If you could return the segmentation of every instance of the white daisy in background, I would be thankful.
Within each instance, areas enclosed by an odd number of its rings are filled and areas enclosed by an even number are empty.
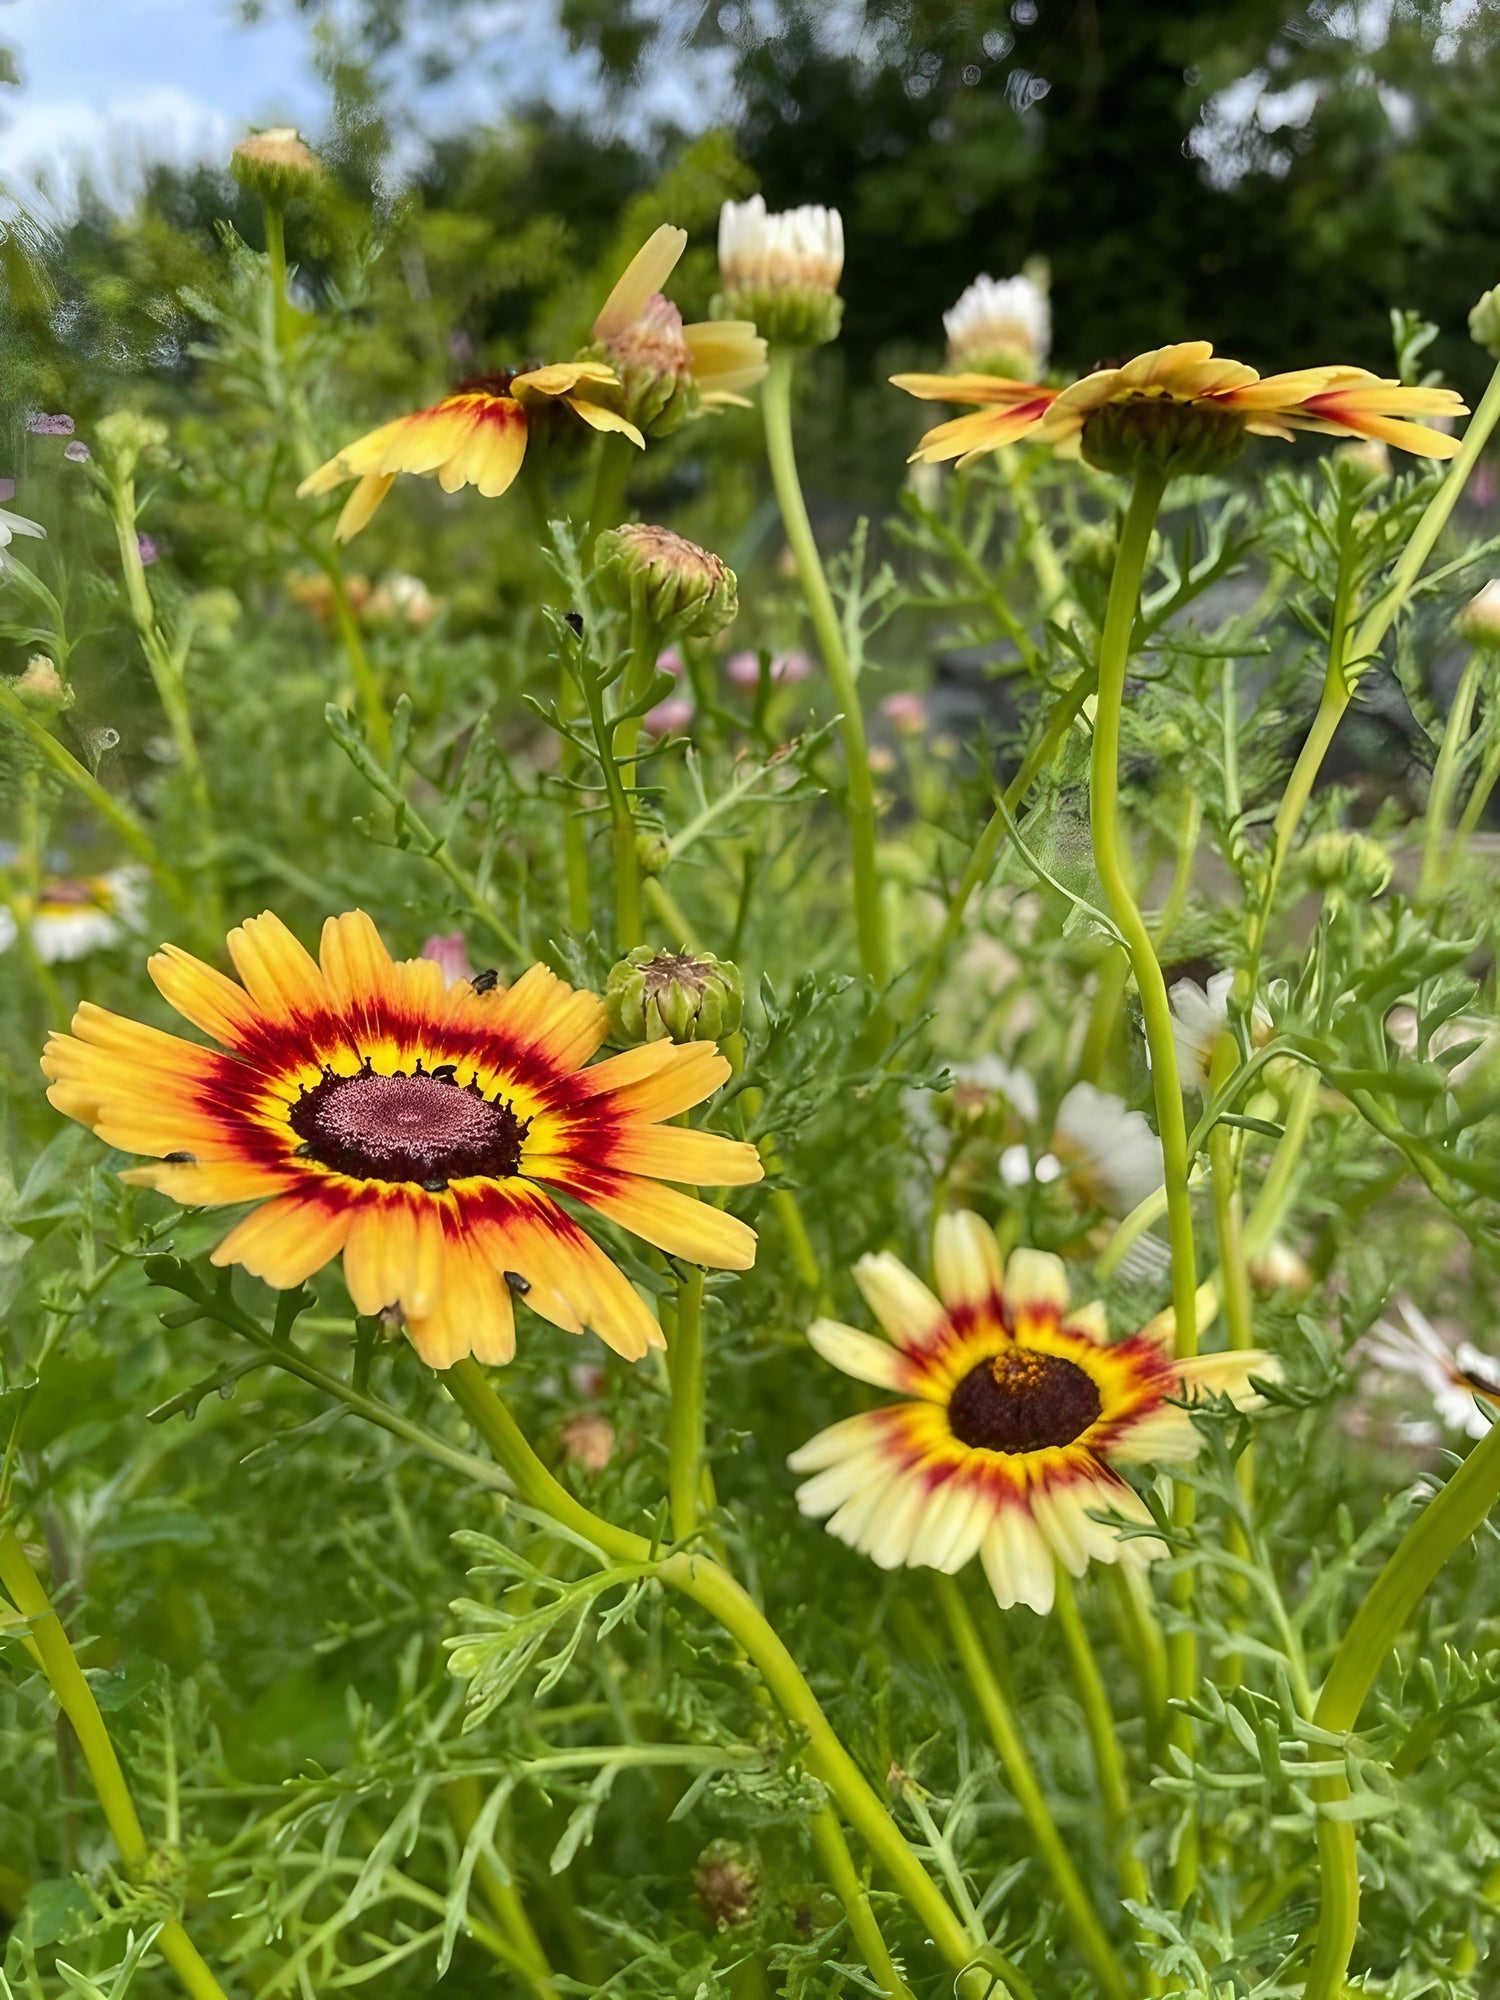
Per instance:
[[[1020,380],[1035,381],[1046,366],[1051,344],[1051,313],[1047,289],[1030,270],[1021,275],[999,280],[982,274],[969,285],[954,306],[944,314],[948,364],[953,370],[1005,375]]]
[[[1127,1214],[1165,1183],[1161,1143],[1143,1113],[1128,1108],[1122,1099],[1085,1081],[1074,1084],[1059,1104],[1049,1152],[1035,1163],[1035,1178],[1041,1182],[1066,1177],[1086,1201],[1119,1215]]]
[[[844,228],[839,210],[811,204],[781,212],[769,212],[759,193],[742,203],[727,200],[721,209],[717,242],[725,312],[754,324],[765,338],[792,346],[819,345],[836,338],[843,311],[838,289],[845,258]]]
[[[46,964],[72,962],[115,944],[128,932],[138,929],[143,915],[144,869],[127,866],[100,875],[77,879],[51,879],[44,884],[30,920],[31,943],[39,960]],[[0,951],[8,949],[18,935],[15,915],[8,909],[0,912]]]
[[[1400,1322],[1383,1318],[1372,1327],[1359,1348],[1380,1370],[1416,1379],[1428,1393],[1443,1424],[1478,1440],[1489,1432],[1492,1420],[1479,1405],[1483,1403],[1500,1413],[1500,1357],[1487,1355],[1467,1341],[1453,1348],[1409,1298],[1398,1298],[1394,1303]]]
[[[1194,1458],[1201,1440],[1185,1404],[1206,1393],[1230,1395],[1242,1409],[1258,1405],[1249,1378],[1273,1378],[1275,1361],[1259,1352],[1206,1355],[1178,1363],[1163,1344],[1144,1333],[1110,1344],[1102,1304],[1070,1308],[1063,1264],[1049,1253],[1018,1249],[1004,1265],[993,1233],[981,1217],[966,1211],[939,1219],[932,1249],[938,1296],[889,1252],[861,1259],[853,1275],[887,1339],[823,1318],[808,1330],[815,1351],[853,1378],[915,1398],[850,1417],[815,1436],[788,1460],[792,1471],[810,1475],[797,1491],[799,1509],[884,1568],[929,1567],[953,1574],[978,1555],[999,1605],[1051,1609],[1057,1560],[1076,1577],[1093,1561],[1144,1563],[1166,1552],[1155,1536],[1121,1532],[1123,1523],[1149,1527],[1150,1513],[1118,1468],[1143,1462],[1182,1463]]]
[[[1204,1091],[1207,1087],[1210,1061],[1214,1047],[1228,1025],[1228,1003],[1235,975],[1229,970],[1212,975],[1205,988],[1190,978],[1177,981],[1170,990],[1173,1036],[1182,1081]],[[1271,1034],[1272,1022],[1264,1007],[1257,1001],[1252,1010],[1252,1044],[1261,1047]]]
[[[1428,1058],[1436,1061],[1449,1051],[1467,1043],[1479,1044],[1448,1071],[1449,1086],[1460,1087],[1469,1081],[1492,1060],[1495,1048],[1494,1024],[1477,1017],[1458,1015],[1440,1024],[1428,1037]],[[1388,1035],[1403,1053],[1415,1057],[1419,1044],[1419,1023],[1416,1008],[1407,1002],[1399,1002],[1390,1009],[1384,1021]]]
[[[46,529],[30,519],[0,507],[0,549],[6,548],[16,535],[40,538],[46,538]]]

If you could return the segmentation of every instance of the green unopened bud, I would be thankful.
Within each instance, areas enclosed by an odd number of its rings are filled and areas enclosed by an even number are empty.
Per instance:
[[[638,871],[644,877],[657,877],[663,873],[672,857],[670,843],[664,834],[657,832],[638,832],[636,838],[636,854]]]
[[[1391,880],[1392,864],[1388,852],[1378,841],[1357,832],[1331,831],[1313,836],[1304,850],[1303,863],[1313,883],[1330,893],[1361,901],[1372,899],[1382,893]]]
[[[742,1017],[743,983],[738,967],[707,952],[669,952],[642,945],[610,969],[604,996],[615,1037],[630,1044],[667,1039],[680,1043],[698,1040],[721,1040],[738,1031]]]
[[[308,191],[321,178],[322,168],[316,156],[292,128],[276,128],[248,136],[233,148],[230,169],[240,185],[274,207],[282,208],[293,198]]]
[[[1165,398],[1137,397],[1104,405],[1087,416],[1081,435],[1081,454],[1089,464],[1108,472],[1133,475],[1143,467],[1152,467],[1164,478],[1208,474],[1225,466],[1239,454],[1245,439],[1244,420],[1237,411]]]
[[[95,429],[95,440],[98,456],[112,475],[123,479],[132,476],[141,457],[160,450],[166,445],[169,434],[166,424],[159,419],[129,407],[111,411],[99,421]]]
[[[642,610],[661,641],[712,637],[732,621],[738,610],[736,577],[722,559],[667,528],[649,524],[631,524],[600,534],[595,546],[595,579],[604,602],[622,611]]]
[[[1500,650],[1500,580],[1492,579],[1462,608],[1453,621],[1454,633],[1476,647],[1491,650]]]
[[[745,203],[725,202],[719,220],[719,258],[723,288],[710,307],[713,319],[751,321],[768,341],[798,348],[826,344],[838,337],[844,306],[837,290],[844,262],[843,224],[839,212],[815,204],[776,214],[769,213],[758,194]]]
[[[1496,359],[1500,361],[1500,287],[1494,287],[1485,292],[1470,312],[1468,323],[1471,339]]]

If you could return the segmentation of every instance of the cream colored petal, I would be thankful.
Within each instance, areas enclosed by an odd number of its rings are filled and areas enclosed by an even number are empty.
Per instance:
[[[886,1514],[902,1505],[908,1483],[896,1466],[890,1466],[886,1474],[872,1480],[834,1513],[826,1523],[827,1531],[848,1546],[868,1553],[871,1543],[883,1530]]]
[[[908,1559],[911,1565],[929,1567],[953,1574],[973,1556],[989,1526],[993,1510],[981,1487],[956,1476],[934,1495],[913,1539]]]
[[[893,1389],[904,1386],[908,1366],[897,1348],[866,1333],[830,1319],[819,1318],[808,1329],[809,1342],[821,1357],[853,1378],[876,1386]]]
[[[798,1487],[795,1497],[800,1512],[809,1518],[820,1519],[836,1511],[871,1483],[884,1483],[891,1473],[891,1461],[883,1448],[876,1446],[849,1455],[819,1472]]]
[[[931,1291],[892,1253],[882,1252],[860,1258],[854,1267],[853,1276],[869,1306],[896,1345],[909,1348],[921,1345],[946,1323],[945,1309]]]
[[[993,1231],[982,1217],[969,1210],[939,1216],[934,1233],[933,1261],[938,1293],[947,1307],[977,1306],[1000,1294],[1004,1277],[1004,1265]]]
[[[993,1593],[1002,1610],[1022,1602],[1043,1616],[1051,1610],[1055,1593],[1055,1577],[1052,1551],[1023,1505],[1013,1503],[1002,1506],[980,1545],[983,1567]]]
[[[1109,1332],[1107,1312],[1103,1302],[1097,1300],[1072,1307],[1065,1312],[1063,1323],[1066,1328],[1083,1334],[1090,1339],[1103,1343],[1108,1342]]]
[[[852,1454],[860,1454],[880,1441],[884,1435],[883,1420],[874,1412],[864,1412],[840,1421],[818,1433],[789,1455],[786,1465],[795,1473],[811,1473],[840,1462]]]
[[[935,1499],[923,1476],[904,1474],[899,1476],[887,1504],[872,1518],[864,1540],[865,1550],[879,1568],[890,1570],[906,1565],[914,1541]]]
[[[1004,1272],[1003,1293],[1007,1310],[1011,1315],[1032,1314],[1052,1308],[1065,1312],[1068,1302],[1068,1287],[1065,1266],[1058,1256],[1028,1248],[1018,1248],[1011,1253]]]

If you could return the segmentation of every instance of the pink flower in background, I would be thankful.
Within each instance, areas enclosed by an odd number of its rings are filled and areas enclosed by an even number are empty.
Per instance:
[[[643,718],[644,727],[653,736],[660,737],[685,728],[694,715],[694,704],[689,697],[673,694],[657,704]]]
[[[790,684],[807,679],[813,671],[811,662],[806,654],[798,650],[773,656],[769,664],[769,678],[776,685]],[[735,686],[752,691],[759,686],[761,674],[760,656],[755,652],[744,650],[732,654],[726,662],[726,675]]]
[[[1475,468],[1469,482],[1469,497],[1477,507],[1487,509],[1494,503],[1497,493],[1497,480],[1495,468],[1489,462],[1483,461]]]
[[[440,967],[449,985],[472,979],[473,971],[468,957],[465,938],[461,933],[434,934],[425,940],[421,948],[421,957],[436,962]]]
[[[149,566],[157,562],[159,553],[156,545],[151,537],[139,532],[136,539],[139,556],[143,566]]]
[[[65,413],[51,414],[37,412],[28,416],[27,429],[32,435],[70,437],[75,429],[74,419]]]
[[[926,728],[927,716],[925,704],[921,696],[912,692],[898,691],[884,697],[879,704],[880,711],[900,735],[916,735]]]
[[[683,658],[675,646],[660,653],[656,661],[657,670],[671,675],[675,678],[681,678],[685,670]]]
[[[75,438],[65,446],[63,455],[66,460],[76,463],[81,463],[89,461],[92,455],[89,446],[81,440]]]
[[[447,343],[449,358],[458,363],[466,363],[472,359],[474,350],[472,339],[467,332],[460,329],[450,333]]]

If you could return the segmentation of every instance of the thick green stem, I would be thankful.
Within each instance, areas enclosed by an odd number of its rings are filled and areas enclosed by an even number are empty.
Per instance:
[[[558,2000],[552,1969],[514,1882],[501,1874],[487,1853],[480,1853],[473,1872],[495,1916],[501,1932],[525,1970],[526,1982],[536,2000]],[[468,1839],[482,1809],[482,1794],[478,1779],[468,1772],[451,1781],[446,1790],[450,1812],[461,1838]]]
[[[0,1581],[18,1612],[29,1621],[32,1644],[47,1681],[77,1738],[126,1874],[138,1878],[144,1873],[152,1854],[122,1769],[91,1688],[63,1628],[14,1530],[0,1529]],[[224,2000],[222,1988],[177,1919],[167,1919],[158,1933],[156,1944],[186,1992],[196,2000]]]
[[[1136,474],[1119,545],[1100,644],[1097,703],[1091,756],[1090,805],[1095,862],[1109,906],[1128,949],[1142,1008],[1163,1159],[1171,1265],[1173,1348],[1178,1359],[1195,1354],[1198,1340],[1196,1261],[1190,1191],[1187,1132],[1168,994],[1151,935],[1133,894],[1118,810],[1118,775],[1121,720],[1129,650],[1154,524],[1166,483],[1161,473],[1145,465]],[[1173,1581],[1172,1596],[1180,1621],[1168,1638],[1169,1693],[1181,1704],[1194,1698],[1198,1674],[1197,1638],[1191,1624],[1193,1571],[1184,1563]],[[1179,1842],[1173,1887],[1180,1907],[1191,1893],[1197,1874],[1196,1823],[1190,1818]],[[1190,1528],[1194,1515],[1194,1490],[1183,1480],[1173,1489],[1173,1518],[1179,1529]],[[1171,1741],[1187,1755],[1192,1743],[1192,1718],[1180,1709],[1173,1718]]]
[[[979,1953],[870,1784],[838,1739],[791,1654],[749,1595],[720,1565],[702,1554],[679,1551],[658,1562],[654,1573],[662,1583],[697,1602],[733,1637],[759,1672],[789,1722],[803,1734],[808,1769],[828,1788],[845,1816],[889,1874],[954,1972],[967,1975],[960,1987],[965,1996],[986,1993],[992,1981],[973,1971]],[[650,1565],[655,1558],[654,1544],[597,1516],[570,1495],[540,1461],[478,1364],[467,1358],[444,1373],[443,1382],[512,1479],[522,1499],[618,1562]]]
[[[935,1578],[938,1596],[965,1672],[1012,1791],[1026,1821],[1031,1838],[1050,1873],[1077,1940],[1104,1993],[1112,2000],[1128,2000],[1131,1986],[1052,1817],[1019,1728],[955,1579],[939,1573]]]
[[[690,1267],[680,1286],[676,1333],[669,1354],[671,1401],[668,1426],[670,1515],[674,1540],[685,1541],[696,1533],[699,1523],[704,1441],[704,1273],[700,1267]]]
[[[1056,1582],[1055,1608],[1091,1743],[1107,1832],[1116,1859],[1123,1895],[1132,1900],[1146,1905],[1151,1901],[1149,1878],[1135,1846],[1132,1806],[1115,1724],[1102,1674],[1078,1607],[1072,1580],[1061,1563],[1055,1564]]]
[[[1313,1718],[1316,1726],[1338,1733],[1352,1732],[1380,1668],[1444,1563],[1479,1530],[1500,1495],[1500,1425],[1496,1423],[1434,1498],[1424,1507],[1382,1569],[1345,1632],[1322,1689]],[[1305,1989],[1306,2000],[1337,2000],[1342,1994],[1358,1926],[1360,1887],[1354,1822],[1320,1813],[1318,1835],[1321,1901],[1315,1950]],[[1316,1780],[1313,1791],[1321,1806],[1336,1805],[1349,1797],[1348,1781],[1342,1775]]]
[[[1096,682],[1094,668],[1085,669],[1058,699],[1042,735],[1020,767],[976,843],[950,902],[941,928],[908,995],[902,1011],[904,1019],[920,1010],[940,974],[960,933],[969,902],[992,872],[1002,843],[1019,807],[1037,776],[1054,762]]]
[[[826,1805],[811,1819],[812,1838],[830,1884],[844,1909],[852,1936],[878,1986],[894,2000],[911,2000],[910,1992],[896,1968],[851,1855],[836,1814]]]
[[[781,515],[840,716],[839,727],[845,755],[847,814],[852,852],[855,915],[862,968],[878,989],[884,989],[890,974],[889,951],[877,869],[874,791],[857,684],[851,669],[840,622],[809,521],[796,464],[791,421],[791,396],[795,351],[778,345],[771,350],[769,373],[761,393],[770,468]]]
[[[1476,649],[1467,661],[1452,703],[1429,787],[1418,900],[1428,902],[1440,892],[1446,873],[1445,834],[1464,747],[1467,741],[1484,658]]]
[[[1500,418],[1500,371],[1497,367],[1439,490],[1427,506],[1395,568],[1389,586],[1365,616],[1347,647],[1332,648],[1324,690],[1314,722],[1290,777],[1274,824],[1271,858],[1253,943],[1258,949],[1295,834],[1325,756],[1353,694],[1358,675],[1366,669],[1407,600],[1472,471],[1482,449]]]

